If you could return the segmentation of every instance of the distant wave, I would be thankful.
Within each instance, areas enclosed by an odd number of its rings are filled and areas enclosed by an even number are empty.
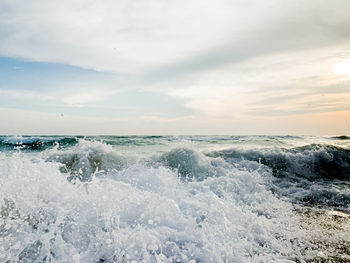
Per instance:
[[[332,137],[333,139],[346,140],[350,140],[350,136],[342,135],[340,136],[336,136]]]
[[[28,136],[21,136],[17,137],[0,137],[0,150],[9,150],[13,149],[30,150],[44,150],[48,148],[53,146],[58,143],[62,146],[69,146],[73,145],[77,143],[77,138],[71,137],[60,137],[40,136],[36,137]]]

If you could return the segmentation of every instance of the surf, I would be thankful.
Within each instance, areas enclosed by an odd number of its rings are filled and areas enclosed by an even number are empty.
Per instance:
[[[338,258],[347,253],[350,242],[348,214],[349,210],[349,150],[342,140],[327,138],[278,137],[209,137],[173,136],[161,137],[54,137],[2,138],[3,147],[0,153],[0,257],[1,261],[60,262],[141,262],[285,262],[328,260]],[[40,140],[45,147],[30,149],[25,145]],[[335,168],[339,173],[331,173]]]

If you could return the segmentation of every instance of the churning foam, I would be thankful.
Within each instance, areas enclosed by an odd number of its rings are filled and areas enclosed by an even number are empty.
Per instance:
[[[294,212],[294,206],[289,202],[281,200],[266,187],[267,178],[271,177],[271,170],[251,161],[245,169],[220,157],[207,156],[194,147],[178,147],[151,157],[137,158],[104,143],[81,140],[77,145],[66,149],[53,148],[40,153],[28,153],[20,152],[0,155],[0,201],[1,205],[0,242],[0,261],[41,262],[250,262],[293,262],[297,259],[308,259],[317,257],[319,251],[311,249],[314,245],[309,238],[307,229],[301,227],[300,216]]]

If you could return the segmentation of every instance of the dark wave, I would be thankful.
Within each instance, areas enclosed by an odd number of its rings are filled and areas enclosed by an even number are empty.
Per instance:
[[[263,173],[265,168],[270,170],[274,178],[268,187],[279,196],[283,196],[289,198],[294,202],[310,206],[334,208],[344,211],[350,211],[350,194],[348,189],[350,189],[350,150],[344,148],[328,145],[311,144],[306,146],[289,149],[282,149],[276,148],[272,149],[244,150],[231,149],[227,150],[209,153],[208,155],[214,157],[220,157],[231,163],[242,164],[242,169],[247,169],[247,161],[259,164]]]
[[[350,140],[350,136],[342,135],[341,136],[337,136],[331,137],[331,139],[344,140]]]
[[[13,150],[18,149],[22,150],[37,151],[45,150],[54,146],[58,144],[61,147],[74,146],[79,140],[75,137],[56,137],[42,136],[38,137],[28,136],[24,136],[22,137],[0,137],[0,150]]]
[[[350,150],[331,145],[326,145],[313,144],[305,146],[288,149],[279,149],[277,148],[271,149],[248,150],[244,151],[235,149],[231,149],[222,151],[209,153],[208,155],[214,157],[221,157],[227,160],[238,160],[243,159],[260,163],[271,168],[274,176],[279,177],[287,177],[292,174],[312,180],[323,179],[329,179],[350,180]]]

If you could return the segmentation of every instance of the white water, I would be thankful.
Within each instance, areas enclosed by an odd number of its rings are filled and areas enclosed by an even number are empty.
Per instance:
[[[324,233],[301,228],[300,215],[294,212],[292,203],[277,198],[266,186],[272,178],[270,170],[255,162],[245,162],[244,169],[219,157],[215,158],[206,156],[193,145],[183,148],[174,148],[165,155],[161,153],[132,154],[103,143],[80,140],[78,145],[71,148],[60,150],[56,147],[39,153],[0,153],[0,202],[1,206],[0,229],[0,262],[188,262],[291,262],[316,258],[321,253],[311,243],[315,237],[321,237]],[[75,158],[75,163],[69,166],[79,175],[85,180],[66,179],[71,175],[63,172],[62,159],[67,164],[66,158]],[[191,175],[186,174],[186,169],[181,175],[181,167],[173,167],[174,163],[184,165],[191,171]]]

